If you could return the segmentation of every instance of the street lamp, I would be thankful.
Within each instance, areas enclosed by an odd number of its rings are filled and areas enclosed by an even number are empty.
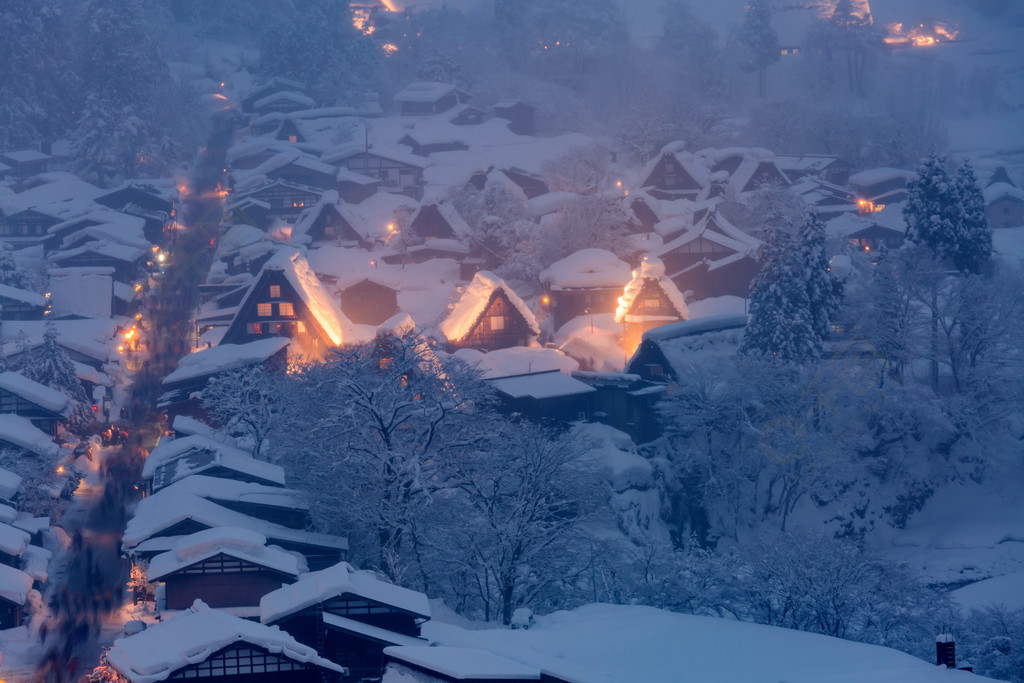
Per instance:
[[[584,309],[584,314],[590,316],[590,322],[591,334],[594,335],[594,328],[593,313],[592,308],[588,307]]]

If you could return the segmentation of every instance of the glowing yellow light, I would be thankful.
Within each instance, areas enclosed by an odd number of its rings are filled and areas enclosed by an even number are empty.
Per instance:
[[[56,472],[59,474],[61,474],[63,473],[65,468],[61,465],[56,468]]]
[[[398,46],[392,43],[386,43],[381,46],[384,51],[386,56],[391,56],[399,50]]]
[[[161,254],[158,254],[157,258],[160,263],[162,263],[164,262],[166,257],[165,256],[163,253],[159,253]]]
[[[548,296],[544,296],[541,300],[542,304],[547,305],[550,303],[550,299]]]
[[[616,182],[616,186],[621,188],[623,183],[622,182],[621,180],[617,180]]]
[[[137,313],[135,316],[135,320],[137,321],[141,321],[142,315],[141,313]]]
[[[389,224],[388,223],[387,228],[389,232],[394,232],[396,229],[394,225],[393,224]]]
[[[117,349],[119,353],[123,353],[124,351],[124,347],[123,345],[119,345],[117,348]]]

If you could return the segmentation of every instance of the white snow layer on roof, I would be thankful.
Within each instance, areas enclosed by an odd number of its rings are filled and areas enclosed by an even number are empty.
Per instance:
[[[142,477],[147,479],[152,477],[159,466],[195,451],[209,451],[213,453],[215,461],[225,467],[247,473],[270,482],[284,484],[284,472],[280,466],[253,458],[250,453],[225,443],[199,435],[194,435],[162,442],[150,452],[144,463]]]
[[[429,604],[424,594],[383,581],[375,572],[357,570],[345,561],[331,567],[302,575],[296,583],[285,586],[264,596],[260,603],[262,623],[270,623],[328,599],[348,593],[404,611],[423,618],[429,618],[431,614]]]
[[[341,345],[347,333],[351,328],[351,324],[341,311],[336,300],[327,293],[302,253],[295,249],[285,248],[280,250],[264,264],[262,271],[281,271],[288,281],[332,342],[336,345]],[[251,290],[246,299],[252,295]]]
[[[249,529],[230,527],[217,527],[193,533],[178,540],[173,550],[156,556],[151,559],[147,572],[147,580],[155,581],[179,570],[218,555],[223,554],[293,576],[297,576],[308,571],[305,559],[301,554],[284,550],[275,546],[267,546],[267,539],[263,534]]]
[[[554,263],[547,269],[540,273],[540,282],[548,282],[553,289],[606,288],[623,287],[630,281],[630,266],[608,250],[586,247]]]
[[[729,314],[715,315],[672,323],[660,326],[647,331],[643,335],[644,340],[662,341],[714,331],[745,327],[749,317],[745,314]]]
[[[22,483],[22,478],[18,475],[0,467],[0,499],[7,500],[11,500],[16,495],[20,488]]]
[[[162,384],[166,385],[206,375],[210,375],[264,362],[289,344],[290,339],[283,337],[272,337],[243,344],[225,344],[195,352],[181,358],[176,369],[162,380]]]
[[[633,278],[627,286],[625,292],[619,299],[615,319],[615,323],[621,323],[629,313],[636,297],[642,292],[645,282],[649,279],[653,279],[664,293],[681,318],[688,318],[688,309],[682,294],[675,285],[665,274],[665,268],[662,261],[654,257],[646,257],[641,261],[640,268],[633,272]]]
[[[990,204],[995,201],[1004,198],[1014,199],[1018,201],[1024,201],[1024,190],[1004,182],[997,182],[983,189],[983,194],[986,204]]]
[[[863,171],[850,176],[848,183],[854,186],[863,187],[890,180],[901,178],[905,180],[912,178],[915,174],[909,170],[883,167]]]
[[[27,602],[29,593],[32,589],[33,578],[19,569],[0,564],[0,597],[21,607]]]
[[[437,100],[451,92],[456,90],[455,85],[437,82],[413,82],[394,95],[394,101],[399,102],[419,103],[432,102]]]
[[[363,635],[376,640],[394,645],[407,646],[427,646],[426,639],[406,635],[359,621],[340,616],[330,612],[324,612],[322,616],[325,625],[334,628]]]
[[[238,527],[259,532],[274,542],[291,542],[347,550],[347,539],[289,528],[235,511],[191,494],[174,492],[164,496],[166,490],[161,490],[140,502],[134,515],[127,525],[122,541],[124,549],[129,549],[184,520],[191,520],[208,528],[221,527]]]
[[[541,673],[539,669],[519,663],[485,650],[459,647],[411,647],[393,646],[384,649],[385,656],[399,662],[404,662],[436,672],[456,680],[468,679],[499,680],[540,680]]]
[[[579,369],[579,363],[558,350],[538,347],[511,347],[484,353],[471,348],[459,349],[452,355],[476,367],[487,379],[527,373],[557,370],[568,374]]]
[[[491,295],[497,290],[502,290],[516,310],[521,314],[528,324],[531,334],[538,335],[539,329],[534,315],[518,295],[500,278],[488,271],[479,271],[465,290],[459,300],[439,327],[441,332],[451,341],[460,341],[470,333],[481,317],[491,299]]]
[[[111,276],[113,269],[106,269],[110,272],[83,272],[79,269],[51,270],[49,284],[53,315],[71,314],[89,317],[111,317],[114,282]]]
[[[0,388],[11,392],[54,413],[63,414],[69,413],[71,401],[67,395],[27,378],[20,374],[10,371],[0,372]]]
[[[192,607],[131,637],[118,639],[106,655],[110,665],[132,683],[150,683],[165,680],[175,671],[189,665],[204,661],[219,650],[238,642],[248,643],[295,661],[311,664],[337,672],[345,672],[344,668],[317,655],[314,649],[298,642],[293,637],[279,629],[229,615],[210,608],[200,600],[196,600]]]
[[[29,545],[31,538],[30,534],[22,530],[4,523],[0,523],[0,551],[15,557],[20,557],[25,551]]]
[[[449,646],[482,648],[557,676],[563,675],[559,667],[573,668],[563,676],[573,681],[673,681],[682,679],[712,683],[773,683],[777,681],[855,683],[933,683],[987,680],[968,673],[943,668],[896,650],[809,633],[730,620],[674,613],[649,607],[593,604],[570,611],[561,611],[539,618],[530,629],[498,629],[468,630],[434,621],[424,624],[424,634],[433,642]],[[735,656],[740,643],[746,656]]]
[[[593,393],[598,390],[587,384],[556,370],[543,372],[533,373],[511,377],[495,378],[487,381],[497,390],[513,398],[523,398],[527,397],[538,399]]]
[[[195,474],[174,482],[153,495],[161,495],[166,491],[170,493],[185,493],[216,501],[228,501],[296,510],[309,510],[309,505],[302,493],[293,489]]]
[[[33,425],[28,418],[11,414],[1,414],[0,419],[0,440],[4,441],[29,451],[48,456],[56,456],[59,451],[59,446],[53,442],[52,438]]]
[[[46,298],[32,291],[20,289],[3,284],[0,284],[0,298],[6,298],[31,305],[37,307],[46,307]]]

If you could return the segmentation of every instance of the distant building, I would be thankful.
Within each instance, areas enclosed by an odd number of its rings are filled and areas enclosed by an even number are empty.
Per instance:
[[[467,93],[450,84],[431,82],[416,82],[410,84],[397,93],[393,99],[399,106],[400,114],[409,116],[428,115],[440,113],[466,102],[472,97]]]
[[[5,175],[16,178],[26,178],[48,171],[51,155],[35,150],[16,150],[14,151],[0,152],[0,162],[10,169]]]
[[[1005,171],[1005,167],[1000,167],[993,179],[983,191],[986,204],[986,216],[992,228],[1004,228],[1015,227],[1024,225],[1024,191],[1016,186]]]
[[[577,316],[610,313],[616,310],[618,299],[630,278],[630,266],[607,250],[589,248],[578,251],[556,262],[539,274],[539,278],[545,289],[546,305],[550,308],[556,330]]]
[[[904,200],[907,196],[907,181],[914,177],[914,173],[903,169],[883,168],[870,169],[850,176],[849,183],[860,201],[872,205],[871,211],[878,210],[883,206]]]
[[[509,130],[518,135],[531,136],[536,134],[536,108],[519,100],[513,100],[505,99],[494,104],[494,113],[495,117],[507,120]]]

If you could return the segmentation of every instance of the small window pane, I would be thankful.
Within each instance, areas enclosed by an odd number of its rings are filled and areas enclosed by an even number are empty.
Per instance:
[[[281,294],[280,293],[280,285],[270,285],[270,296],[273,298],[280,298]]]
[[[494,316],[490,318],[490,327],[491,331],[500,331],[505,329],[505,316]]]
[[[291,302],[282,302],[278,304],[280,316],[286,316],[290,317],[295,315],[293,305]]]
[[[260,317],[270,317],[272,314],[272,303],[257,303],[257,315]]]

